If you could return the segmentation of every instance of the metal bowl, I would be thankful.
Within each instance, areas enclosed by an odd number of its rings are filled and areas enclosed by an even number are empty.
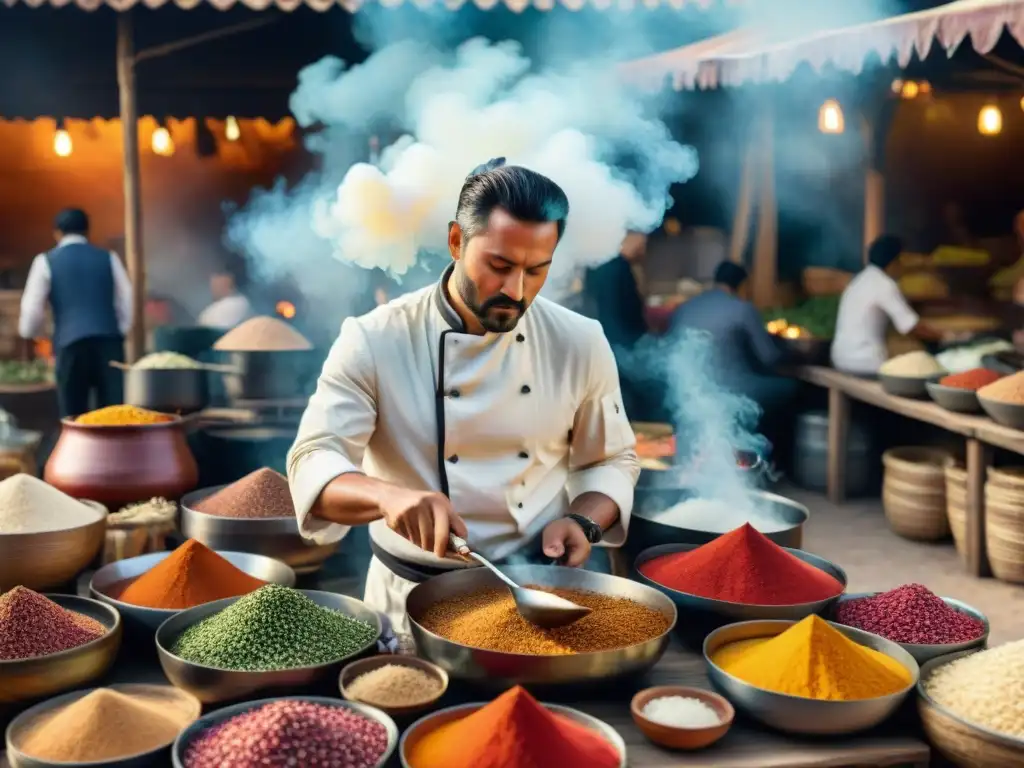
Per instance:
[[[982,409],[976,391],[943,385],[929,380],[926,384],[926,389],[932,400],[945,409],[953,412],[971,414],[980,413]]]
[[[979,394],[978,399],[981,406],[985,413],[997,423],[1015,429],[1024,429],[1024,405],[1001,402],[985,398]]]
[[[656,590],[627,579],[573,568],[523,565],[503,567],[502,571],[519,584],[536,585],[582,590],[635,601],[660,612],[670,623],[663,634],[632,646],[614,650],[556,656],[543,656],[508,653],[471,647],[447,639],[425,629],[419,621],[429,607],[444,600],[490,588],[504,588],[504,584],[490,572],[481,568],[462,569],[437,576],[415,586],[407,597],[406,607],[418,653],[443,669],[453,678],[504,688],[517,684],[559,684],[580,683],[643,673],[655,664],[664,653],[677,619],[677,611],[671,601]]]
[[[133,368],[124,371],[124,400],[127,404],[164,413],[179,414],[193,413],[202,410],[209,402],[209,392],[207,384],[208,372],[203,368]]]
[[[63,585],[71,581],[94,560],[103,547],[107,524],[107,508],[97,502],[81,499],[78,500],[101,513],[99,519],[77,527],[63,530],[32,533],[14,533],[0,534],[0,591],[6,591],[19,585],[38,591]]]
[[[180,612],[180,609],[165,610],[139,606],[117,599],[128,584],[149,571],[172,554],[172,552],[158,552],[135,557],[105,565],[94,574],[89,584],[90,594],[100,600],[116,607],[123,617],[127,629],[143,629],[152,634],[167,619]],[[241,552],[216,552],[223,558],[247,574],[263,581],[292,588],[297,580],[294,571],[287,565],[272,558]]]
[[[242,699],[265,689],[305,687],[329,678],[336,678],[346,662],[374,647],[382,631],[381,616],[356,599],[334,593],[309,590],[299,590],[306,596],[322,607],[341,612],[350,617],[367,622],[375,628],[375,635],[362,648],[329,663],[313,666],[271,671],[243,671],[223,669],[201,665],[178,657],[171,651],[177,638],[188,628],[228,607],[241,598],[228,598],[179,612],[161,624],[155,635],[158,656],[165,675],[176,686],[193,694],[204,704],[209,704]]]
[[[717,538],[721,533],[685,528],[659,519],[660,513],[677,504],[698,496],[688,487],[644,486],[638,485],[626,548],[635,557],[649,547],[668,544],[705,544]],[[810,511],[805,505],[777,494],[764,491],[752,491],[751,495],[757,502],[757,507],[762,514],[778,520],[784,527],[780,530],[763,535],[782,547],[799,548],[802,543],[803,526],[810,517]]]
[[[961,643],[947,644],[922,644],[896,643],[905,650],[921,665],[935,658],[962,651],[983,649],[987,646],[990,630],[990,623],[986,616],[976,609],[958,600],[951,598],[941,597],[947,606],[982,622],[984,626],[984,634],[975,640]],[[866,593],[851,593],[845,594],[832,606],[831,619],[838,626],[850,626],[837,621],[838,608],[842,603],[858,599],[877,596],[880,592],[868,592]]]
[[[238,715],[251,711],[263,705],[283,700],[295,700],[333,707],[349,709],[383,725],[387,731],[388,743],[384,753],[374,768],[381,768],[386,765],[394,752],[399,740],[398,728],[392,719],[381,710],[364,704],[330,698],[310,696],[285,696],[287,697],[270,698],[242,703],[216,710],[197,720],[179,735],[172,748],[173,768],[186,768],[185,757],[189,745],[203,732]]]
[[[107,633],[89,643],[58,653],[26,659],[0,661],[0,703],[11,703],[42,698],[85,685],[106,673],[116,658],[122,640],[122,625],[120,616],[115,608],[93,599],[71,595],[47,594],[46,597],[63,608],[85,615],[98,621],[108,629]]]
[[[314,545],[300,535],[296,517],[278,518],[238,518],[218,516],[204,513],[195,509],[195,505],[205,498],[227,487],[223,485],[199,490],[185,495],[181,502],[180,530],[185,537],[195,539],[213,550],[248,552],[274,558],[286,563],[298,574],[314,573],[320,569],[327,558],[337,550],[338,543],[326,545]]]
[[[711,684],[738,709],[768,726],[788,733],[814,735],[841,735],[866,730],[881,723],[896,711],[918,682],[919,666],[911,655],[897,644],[873,634],[841,625],[830,624],[854,642],[885,654],[900,663],[910,674],[911,680],[903,690],[889,695],[854,701],[837,701],[819,700],[768,691],[754,686],[725,672],[712,661],[711,656],[723,646],[742,640],[777,636],[797,622],[791,621],[749,621],[728,625],[713,632],[705,639],[703,651]]]
[[[929,381],[937,381],[945,374],[937,374],[924,377],[911,377],[891,375],[879,372],[878,379],[884,392],[894,396],[917,399],[923,399],[928,397],[928,392],[926,386]]]
[[[974,724],[962,718],[934,700],[926,690],[926,681],[939,667],[976,652],[981,649],[973,649],[933,659],[922,666],[917,688],[918,708],[924,732],[930,744],[956,765],[965,768],[1009,768],[1024,765],[1024,738],[1016,737]]]
[[[357,701],[376,707],[392,716],[404,716],[430,708],[444,695],[448,688],[449,682],[448,674],[438,666],[416,656],[388,655],[380,655],[351,662],[342,669],[339,679],[339,686],[342,697],[351,701]],[[362,700],[353,696],[348,688],[356,679],[367,673],[387,665],[403,666],[419,670],[436,679],[441,684],[438,692],[430,699],[414,705],[402,706],[385,706]]]
[[[814,602],[788,605],[756,605],[731,602],[703,597],[675,590],[655,582],[640,571],[640,566],[658,557],[697,549],[701,545],[669,544],[649,548],[641,553],[635,561],[634,568],[641,580],[669,597],[679,609],[701,611],[741,621],[778,619],[799,620],[809,615],[822,613],[842,595]],[[832,576],[846,588],[848,581],[845,571],[834,563],[799,549],[784,548],[786,552]]]
[[[6,732],[7,756],[12,768],[78,768],[95,767],[100,765],[121,768],[148,768],[156,763],[165,763],[173,739],[149,751],[112,760],[83,762],[54,761],[30,756],[20,751],[19,746],[26,727],[39,717],[53,710],[67,706],[91,693],[96,689],[77,691],[47,700],[21,713],[8,726]],[[201,703],[191,695],[167,685],[145,685],[128,684],[108,686],[112,690],[127,694],[136,693],[147,693],[181,701],[192,710],[187,722],[193,722],[201,715]]]
[[[778,336],[777,338],[786,352],[790,362],[794,364],[816,366],[828,366],[830,362],[830,357],[832,342],[831,338],[804,336],[793,338]]]
[[[484,707],[486,703],[472,703],[446,708],[425,716],[414,723],[404,733],[399,744],[399,751],[402,768],[416,768],[409,760],[408,751],[427,734],[444,725],[468,717]],[[542,704],[545,708],[554,713],[570,719],[596,733],[616,749],[620,757],[619,768],[627,768],[627,756],[626,745],[621,735],[613,728],[601,720],[573,708],[552,704]]]

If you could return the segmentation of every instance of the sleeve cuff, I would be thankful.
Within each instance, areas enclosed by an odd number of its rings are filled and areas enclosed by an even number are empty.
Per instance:
[[[350,526],[328,522],[313,516],[310,511],[317,498],[326,485],[340,475],[361,471],[339,453],[321,450],[307,455],[297,466],[290,480],[290,488],[300,534],[318,545],[334,544],[344,538],[350,530]]]
[[[567,484],[570,503],[583,494],[589,492],[600,493],[610,498],[617,504],[620,514],[618,522],[606,531],[599,546],[612,547],[621,547],[626,540],[634,499],[634,484],[618,467],[605,465],[590,468],[572,473]]]

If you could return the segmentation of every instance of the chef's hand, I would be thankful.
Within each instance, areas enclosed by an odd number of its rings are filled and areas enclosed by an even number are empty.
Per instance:
[[[591,545],[579,524],[569,518],[563,518],[548,524],[544,529],[542,536],[543,551],[546,556],[556,560],[562,560],[561,564],[571,567],[580,567],[588,560],[591,550]]]
[[[453,532],[463,538],[467,538],[467,530],[464,522],[453,510],[449,499],[441,493],[410,490],[392,486],[380,501],[380,511],[389,528],[426,551],[432,551],[437,557],[444,558],[449,546],[449,533]]]

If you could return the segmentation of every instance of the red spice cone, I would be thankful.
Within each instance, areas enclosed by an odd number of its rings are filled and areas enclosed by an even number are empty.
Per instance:
[[[730,602],[759,605],[787,605],[814,602],[834,597],[842,592],[843,585],[830,575],[790,554],[747,523],[742,526],[692,551],[665,555],[645,563],[639,570],[648,578],[672,589],[703,597]]]

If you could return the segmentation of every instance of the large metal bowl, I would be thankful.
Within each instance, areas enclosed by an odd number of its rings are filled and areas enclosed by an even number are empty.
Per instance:
[[[256,672],[221,669],[197,664],[178,657],[171,651],[177,638],[188,628],[230,606],[240,598],[227,598],[180,612],[165,621],[157,630],[155,638],[159,660],[165,674],[174,685],[193,694],[204,704],[217,703],[242,699],[262,690],[305,687],[324,680],[336,680],[346,662],[374,648],[383,628],[380,615],[356,599],[333,593],[301,589],[302,594],[321,606],[366,622],[375,628],[375,634],[363,647],[341,658],[325,664],[281,670]]]
[[[686,528],[658,519],[661,512],[689,499],[698,497],[690,487],[658,485],[638,485],[626,548],[628,553],[634,556],[653,546],[669,544],[704,544],[717,538],[721,533]],[[810,517],[809,509],[798,502],[776,494],[764,491],[751,491],[750,495],[756,500],[756,506],[762,515],[771,517],[786,525],[781,530],[763,534],[775,543],[784,547],[799,548],[802,543],[803,526]]]
[[[919,666],[912,656],[897,644],[873,634],[841,625],[831,625],[854,642],[885,654],[900,663],[909,672],[911,680],[903,690],[889,695],[854,701],[837,701],[819,700],[778,693],[758,688],[724,671],[712,661],[713,654],[723,646],[742,640],[776,636],[797,623],[792,621],[748,621],[725,626],[713,632],[705,639],[703,651],[711,684],[738,709],[770,727],[789,733],[813,735],[841,735],[866,730],[879,724],[893,714],[916,685],[919,677]]]
[[[947,606],[978,620],[984,624],[984,634],[977,639],[963,643],[945,644],[924,644],[896,643],[907,652],[921,665],[937,657],[968,650],[977,650],[984,649],[987,645],[990,632],[990,623],[986,616],[976,609],[958,600],[951,598],[941,597]],[[858,599],[877,596],[880,592],[870,592],[866,593],[848,593],[843,595],[832,607],[830,619],[838,626],[853,626],[844,624],[836,619],[839,607],[842,603]]]
[[[299,532],[297,520],[293,517],[281,518],[234,518],[207,514],[194,509],[197,503],[227,486],[223,485],[199,490],[185,495],[181,502],[180,530],[186,538],[193,538],[214,550],[248,552],[278,559],[290,566],[298,574],[314,573],[320,569],[327,558],[336,551],[338,544],[314,545],[303,538]]]
[[[1024,405],[1003,402],[985,398],[979,394],[978,399],[982,408],[989,417],[998,424],[1015,429],[1024,429]]]
[[[952,412],[971,414],[980,413],[982,409],[976,391],[962,388],[946,386],[936,382],[928,381],[925,388],[932,399],[943,408]]]
[[[81,502],[101,513],[100,518],[77,527],[63,530],[33,533],[16,533],[0,534],[0,591],[6,591],[20,585],[38,591],[61,586],[71,581],[94,560],[104,544],[107,522],[107,508],[96,502],[80,499]]]
[[[108,629],[107,633],[84,645],[54,654],[26,659],[0,661],[0,703],[11,703],[48,697],[66,690],[82,686],[104,675],[113,664],[121,644],[122,636],[122,625],[120,616],[115,608],[93,599],[70,595],[47,594],[46,597],[63,608],[85,615],[98,621]]]
[[[140,629],[153,633],[167,619],[180,612],[180,609],[165,610],[139,606],[117,599],[128,584],[149,571],[172,554],[171,552],[160,552],[135,557],[105,565],[94,574],[89,585],[90,594],[100,600],[116,607],[123,617],[127,629]],[[216,552],[233,565],[249,575],[266,582],[288,587],[294,586],[296,579],[294,571],[284,563],[269,557],[239,552]]]
[[[101,764],[95,761],[85,762],[54,761],[30,756],[19,750],[26,727],[39,717],[53,710],[67,706],[91,693],[96,689],[77,691],[47,700],[21,713],[8,726],[6,732],[7,758],[13,768],[94,768]],[[194,721],[201,714],[201,705],[196,699],[185,692],[166,685],[127,685],[110,685],[110,689],[126,694],[142,693],[175,699],[187,704],[191,710],[189,721]],[[172,740],[146,752],[102,762],[103,766],[122,768],[149,768],[155,764],[166,763]]]
[[[402,768],[416,768],[409,760],[407,752],[427,734],[444,725],[468,717],[484,707],[485,703],[471,703],[446,708],[427,715],[418,720],[409,727],[402,736],[399,746]],[[620,757],[619,768],[627,768],[627,754],[626,745],[621,735],[613,728],[599,719],[569,707],[551,704],[542,705],[552,712],[567,718],[593,731],[614,747]]]
[[[623,578],[574,568],[523,565],[503,567],[502,571],[519,584],[582,590],[635,601],[660,612],[670,623],[662,635],[623,649],[558,656],[543,656],[509,653],[470,647],[447,639],[427,630],[418,622],[431,606],[454,597],[492,588],[504,588],[504,584],[490,572],[481,568],[463,569],[440,575],[414,587],[407,598],[406,608],[419,655],[438,665],[454,678],[502,688],[517,684],[559,684],[580,683],[643,673],[655,664],[665,651],[677,619],[677,611],[671,601],[654,589]]]
[[[937,374],[925,377],[916,377],[898,376],[882,373],[878,373],[878,379],[884,392],[893,396],[916,399],[924,399],[928,397],[928,392],[926,386],[929,381],[938,381],[944,374]]]
[[[641,580],[669,597],[679,609],[701,611],[741,621],[779,619],[798,620],[812,614],[822,613],[842,595],[814,602],[788,605],[755,605],[731,602],[703,597],[675,590],[660,584],[649,578],[640,571],[640,566],[654,559],[665,555],[693,551],[701,545],[669,544],[649,548],[641,553],[635,561],[634,569]],[[830,575],[842,584],[845,590],[848,580],[845,571],[834,563],[799,549],[784,548],[788,553]]]
[[[399,732],[395,722],[381,710],[361,703],[330,698],[309,696],[288,696],[247,702],[219,709],[197,720],[179,735],[172,748],[173,768],[185,768],[185,756],[189,746],[201,733],[234,717],[253,710],[264,705],[283,700],[297,700],[326,706],[349,709],[383,725],[387,731],[388,743],[384,753],[374,768],[381,768],[386,765],[393,754],[398,743]]]

